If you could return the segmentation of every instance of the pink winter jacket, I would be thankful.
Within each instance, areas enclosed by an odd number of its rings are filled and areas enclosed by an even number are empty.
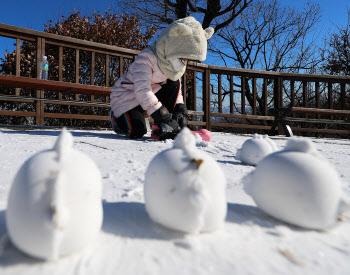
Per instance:
[[[157,64],[157,59],[150,47],[149,47],[142,51],[141,51],[135,60],[130,66],[128,72],[118,79],[118,80],[112,88],[111,97],[111,108],[115,117],[119,117],[124,113],[139,105],[150,115],[162,106],[155,95],[161,88],[161,84],[165,84],[167,82],[167,78],[160,69]],[[181,80],[180,83],[180,88],[176,103],[183,103],[183,97],[181,93]]]

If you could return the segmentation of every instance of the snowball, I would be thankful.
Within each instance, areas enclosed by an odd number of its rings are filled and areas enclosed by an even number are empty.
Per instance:
[[[177,136],[174,142],[173,148],[164,151],[155,156],[150,163],[145,174],[145,183],[144,190],[146,210],[153,221],[169,228],[183,232],[190,233],[194,233],[214,231],[222,227],[225,220],[227,208],[225,193],[226,180],[222,170],[214,159],[206,153],[196,148],[196,138],[193,136],[188,128],[184,128]]]
[[[310,140],[304,139],[291,139],[287,144],[284,150],[271,154],[259,162],[255,170],[245,178],[246,184],[245,188],[247,193],[251,195],[258,206],[266,213],[276,218],[291,224],[310,229],[325,229],[335,224],[338,218],[340,205],[343,203],[340,179],[335,169],[325,158],[321,157]]]
[[[236,158],[244,163],[251,165],[257,165],[258,162],[265,157],[270,154],[276,151],[277,151],[277,147],[274,141],[271,139],[266,135],[262,136],[262,135],[255,134],[252,138],[245,141],[240,149],[237,150]]]
[[[54,259],[73,253],[82,249],[94,240],[99,232],[102,224],[102,204],[101,199],[102,191],[101,176],[97,166],[88,156],[72,148],[73,142],[72,136],[65,128],[58,138],[53,149],[40,152],[27,160],[18,171],[10,190],[6,216],[6,220],[9,236],[14,245],[20,250],[32,256],[43,259]]]

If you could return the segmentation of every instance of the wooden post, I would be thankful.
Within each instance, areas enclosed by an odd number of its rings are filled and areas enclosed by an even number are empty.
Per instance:
[[[234,112],[234,100],[233,85],[233,75],[230,75],[230,113],[233,114]]]
[[[123,75],[124,71],[123,69],[124,61],[122,56],[120,56],[119,59],[119,77],[121,77]]]
[[[18,37],[16,40],[16,76],[20,76],[20,60],[21,50],[20,43],[21,45],[21,41]],[[15,95],[18,96],[20,95],[20,90],[21,89],[17,88],[15,90]]]
[[[63,47],[61,46],[59,46],[59,62],[58,75],[59,75],[58,79],[59,81],[63,81]],[[62,99],[62,94],[60,91],[58,94],[58,97],[61,101]]]
[[[345,83],[341,83],[340,86],[341,84],[341,93],[340,97],[341,109],[343,110],[345,109],[346,97],[346,88]]]
[[[316,104],[316,108],[320,108],[320,86],[319,82],[315,82],[315,90]],[[317,116],[317,117],[319,120],[321,116],[320,115],[319,113]]]
[[[267,98],[267,90],[268,82],[266,78],[264,78],[263,81],[263,94],[264,114],[266,117],[268,114]]]
[[[80,53],[79,49],[76,49],[75,52],[75,83],[79,83],[79,79],[80,65]],[[79,95],[77,94],[75,94],[75,100],[79,101]]]
[[[245,98],[246,82],[246,77],[243,77],[242,75],[241,80],[241,113],[244,114],[246,113],[245,106]]]
[[[332,82],[328,82],[328,107],[329,109],[333,109],[333,93]],[[333,115],[332,116],[331,114],[330,119],[333,119]]]
[[[204,116],[204,120],[206,123],[206,127],[210,132],[211,128],[211,124],[210,107],[210,71],[207,67],[204,71],[204,75],[203,96],[203,106]]]
[[[222,113],[222,86],[221,88],[222,84],[222,75],[220,74],[218,74],[218,109],[219,113]]]
[[[308,106],[308,99],[307,86],[308,82],[307,81],[303,81],[303,107],[307,108]]]
[[[187,80],[186,72],[187,72],[186,70],[183,76],[183,80],[182,85],[183,97],[184,103],[186,106],[187,100],[187,83],[186,85]]]
[[[40,64],[44,55],[45,55],[45,39],[38,36],[37,41],[37,78],[40,78]],[[41,100],[36,100],[36,125],[43,125],[44,123],[44,102]],[[40,99],[44,98],[44,91],[42,90],[36,90],[36,98]]]
[[[105,83],[106,87],[109,87],[110,77],[110,55],[106,54],[106,81]],[[104,97],[106,98],[106,103],[110,102],[109,101],[109,96]]]
[[[256,79],[257,78],[252,78],[252,83],[253,99],[253,115],[256,115],[257,113],[256,101],[257,95]]]
[[[95,52],[91,52],[91,77],[90,84],[93,85],[94,85],[95,81],[94,83],[95,67]],[[94,99],[94,95],[91,95],[91,100],[93,103]]]
[[[193,71],[193,105],[192,107],[195,112],[197,108],[196,107],[197,103],[196,105],[197,95],[197,87],[196,82],[197,80],[196,75],[196,71]]]

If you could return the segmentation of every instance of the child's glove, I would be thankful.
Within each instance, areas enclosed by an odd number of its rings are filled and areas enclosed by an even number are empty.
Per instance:
[[[181,129],[177,121],[171,118],[171,116],[169,112],[165,106],[161,106],[158,110],[151,114],[151,116],[154,120],[155,124],[157,124],[159,128],[159,129],[153,131],[153,134],[161,140],[170,139],[174,139]]]
[[[188,121],[187,117],[188,113],[186,105],[182,104],[183,103],[180,103],[176,104],[173,112],[173,116],[174,120],[176,120],[181,128],[183,128],[187,126],[188,125]]]

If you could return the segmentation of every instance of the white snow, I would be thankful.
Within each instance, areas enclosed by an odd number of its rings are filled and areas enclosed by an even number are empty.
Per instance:
[[[257,165],[259,161],[268,155],[276,151],[277,149],[275,142],[266,135],[263,136],[258,134],[254,134],[252,138],[245,141],[240,149],[237,149],[236,158],[244,163],[252,165]]]
[[[289,140],[284,150],[282,150],[269,155],[260,161],[254,171],[245,177],[244,181],[245,189],[251,195],[258,206],[264,211],[270,215],[283,221],[299,226],[311,229],[317,229],[322,230],[330,227],[337,223],[338,219],[342,213],[340,207],[346,203],[341,199],[345,196],[341,189],[341,182],[337,172],[333,166],[323,157],[318,153],[310,139],[294,138]]]
[[[158,154],[152,159],[148,167],[145,175],[144,194],[146,210],[152,220],[168,228],[189,233],[212,232],[223,227],[225,220],[227,211],[226,192],[226,181],[225,176],[217,162],[207,153],[196,148],[196,140],[194,136],[188,128],[184,128],[176,137],[173,147]]]
[[[85,154],[73,148],[73,137],[67,130],[63,130],[60,134],[52,149],[46,149],[30,157],[19,170],[12,184],[8,198],[6,221],[9,238],[17,248],[29,255],[43,259],[57,259],[62,256],[66,256],[83,249],[96,239],[102,225],[103,212],[102,205],[102,180],[99,169],[91,158]]]
[[[58,260],[44,262],[22,254],[9,242],[5,222],[6,208],[10,187],[18,170],[27,159],[40,151],[52,148],[60,131],[56,130],[30,130],[26,131],[5,129],[0,129],[0,176],[0,274],[52,274],[125,274],[273,274],[349,274],[350,266],[350,220],[349,213],[345,213],[337,224],[327,231],[306,230],[286,224],[267,215],[258,208],[250,196],[245,193],[242,178],[256,168],[243,164],[235,159],[235,153],[250,136],[243,136],[226,133],[212,133],[212,141],[206,145],[197,143],[197,148],[207,153],[218,162],[226,178],[227,217],[223,228],[212,233],[198,234],[184,234],[164,228],[150,220],[145,208],[143,190],[144,178],[147,167],[155,155],[173,146],[173,141],[129,140],[118,136],[109,131],[73,131],[73,143],[74,148],[89,155],[97,164],[102,174],[104,219],[101,233],[95,243],[86,250]],[[334,139],[312,139],[317,151],[333,164],[339,174],[343,191],[350,195],[350,140]],[[284,147],[289,138],[273,138],[280,150]]]

